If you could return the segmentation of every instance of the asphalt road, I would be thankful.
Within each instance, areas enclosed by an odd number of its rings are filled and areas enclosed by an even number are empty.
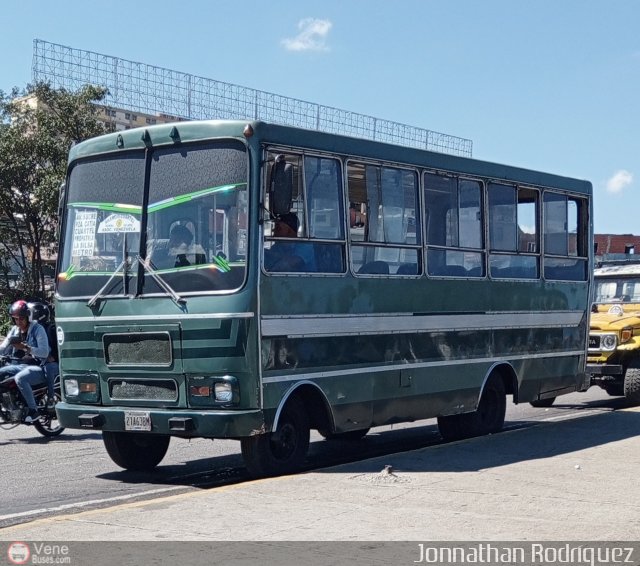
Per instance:
[[[107,455],[99,433],[68,429],[57,439],[49,440],[42,437],[31,427],[19,426],[10,430],[0,429],[0,528],[55,514],[109,506],[117,502],[148,498],[245,481],[248,477],[240,453],[240,444],[236,441],[196,439],[192,441],[173,438],[167,456],[153,473],[126,472],[117,467]],[[359,442],[326,441],[314,433],[308,459],[308,470],[422,447],[442,442],[434,419],[411,424],[385,426],[374,429]],[[610,397],[598,388],[593,387],[586,393],[577,393],[559,398],[551,409],[533,408],[528,404],[518,405],[508,404],[505,430],[533,426],[542,421],[576,418],[583,415],[614,410],[624,405],[624,399]]]

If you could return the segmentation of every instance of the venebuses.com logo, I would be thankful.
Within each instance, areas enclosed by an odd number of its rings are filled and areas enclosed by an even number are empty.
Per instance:
[[[65,544],[55,544],[40,542],[32,542],[28,543],[20,541],[14,541],[7,546],[7,556],[9,564],[20,565],[28,564],[41,565],[47,564],[50,565],[66,565],[71,564],[71,559],[69,546]]]
[[[12,542],[8,547],[7,552],[7,556],[10,563],[18,565],[26,564],[30,557],[31,553],[29,545],[23,542]]]

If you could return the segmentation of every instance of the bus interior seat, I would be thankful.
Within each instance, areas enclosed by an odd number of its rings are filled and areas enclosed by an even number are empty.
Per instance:
[[[367,263],[366,263],[358,270],[358,274],[389,274],[390,272],[389,267],[387,263],[383,261],[372,261]]]
[[[342,249],[339,245],[327,244],[314,244],[314,249],[316,261],[316,272],[323,273],[340,273],[344,272],[344,262]]]
[[[467,270],[461,265],[447,265],[444,266],[440,275],[448,276],[467,277]]]
[[[406,263],[400,265],[397,270],[396,274],[403,275],[418,275],[418,268],[417,264],[410,263]]]

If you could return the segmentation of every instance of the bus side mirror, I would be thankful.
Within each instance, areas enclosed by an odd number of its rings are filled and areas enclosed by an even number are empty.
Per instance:
[[[271,174],[270,193],[269,198],[271,214],[276,217],[290,212],[293,190],[293,166],[285,161],[284,156],[278,154],[272,167]]]
[[[64,204],[66,193],[67,186],[64,180],[59,187],[58,202],[58,207],[57,211],[58,217],[58,221],[56,224],[56,238],[60,238],[60,225],[63,213]]]

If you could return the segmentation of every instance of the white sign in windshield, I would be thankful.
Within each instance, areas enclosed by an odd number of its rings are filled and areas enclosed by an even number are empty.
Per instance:
[[[97,216],[97,211],[93,210],[87,211],[77,211],[75,217],[73,228],[72,257],[92,257],[94,254],[95,238],[95,231]]]
[[[101,222],[98,227],[98,233],[102,234],[111,233],[140,233],[140,221],[134,216],[130,214],[115,213],[110,215]]]

